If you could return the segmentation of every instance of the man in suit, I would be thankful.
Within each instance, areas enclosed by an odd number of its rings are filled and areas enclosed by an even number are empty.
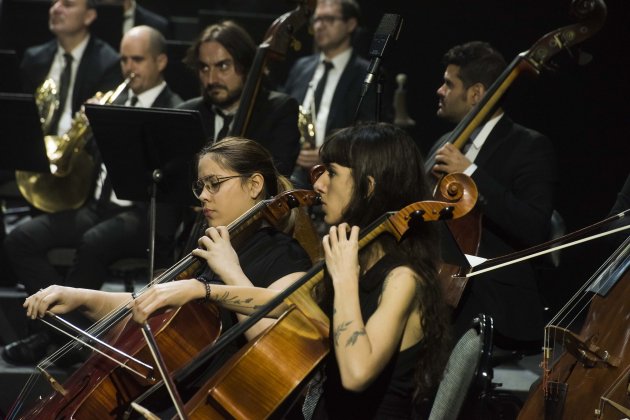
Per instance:
[[[461,172],[471,175],[478,188],[479,196],[477,206],[483,215],[481,238],[478,255],[484,258],[498,257],[546,241],[549,233],[556,179],[556,163],[553,145],[546,137],[535,131],[514,123],[499,107],[471,137],[470,147],[465,147],[463,152],[449,143],[437,150],[433,171],[437,174]],[[471,279],[458,309],[456,321],[456,333],[462,333],[468,328],[473,317],[480,313],[489,314],[495,319],[495,343],[506,348],[522,348],[543,338],[543,312],[534,269],[530,263],[520,263]],[[444,82],[437,92],[439,99],[438,117],[458,124],[483,97],[506,66],[503,57],[487,43],[476,41],[453,47],[444,55]]]
[[[108,91],[121,82],[120,72],[118,68],[118,55],[115,50],[99,39],[90,35],[89,27],[97,17],[94,0],[74,0],[69,2],[63,1],[54,1],[49,10],[49,28],[56,38],[44,44],[26,50],[20,66],[24,92],[31,94],[48,78],[53,79],[61,91],[66,84],[67,95],[54,118],[55,122],[49,134],[63,134],[70,128],[72,117],[84,102],[98,91]]]
[[[108,266],[113,262],[122,258],[146,256],[147,240],[149,231],[147,205],[118,199],[111,187],[105,166],[101,163],[96,150],[95,154],[100,168],[93,196],[80,209],[40,215],[14,229],[5,239],[5,249],[10,258],[18,283],[23,284],[29,294],[53,284],[63,284],[76,287],[99,289],[108,277]],[[170,90],[164,81],[162,73],[167,64],[165,38],[156,30],[147,26],[140,26],[131,29],[122,39],[120,50],[120,65],[125,78],[133,77],[128,89],[113,102],[122,105],[152,107],[173,107],[181,103],[181,98]],[[181,219],[177,209],[163,204],[157,209],[156,238],[156,266],[170,266],[173,260],[172,249],[174,232]],[[47,331],[41,331],[22,340],[6,345],[2,356],[7,361],[14,364],[32,364],[42,358],[54,337]],[[65,277],[56,270],[47,258],[48,250],[61,247],[76,248],[75,262]],[[73,321],[81,323],[81,318]]]
[[[216,141],[226,136],[233,127],[233,118],[241,105],[241,98],[248,74],[253,62],[256,51],[256,47],[250,36],[243,28],[231,21],[227,21],[212,25],[205,29],[189,50],[185,62],[198,73],[202,92],[202,96],[190,100],[181,105],[180,108],[198,110],[201,114],[206,134],[211,141]],[[295,100],[287,95],[262,88],[256,100],[245,136],[260,143],[269,150],[280,173],[288,176],[292,171],[299,151],[298,106]]]
[[[309,170],[319,162],[319,148],[327,135],[332,130],[345,127],[353,124],[369,62],[359,56],[352,46],[353,36],[358,28],[360,13],[359,6],[355,0],[319,0],[311,20],[315,44],[319,52],[298,60],[291,69],[283,90],[301,103],[302,112],[312,115],[315,126],[315,138],[304,144],[297,160],[298,167],[293,177],[295,182],[304,186],[309,185],[307,175]],[[370,89],[361,106],[357,120],[373,121],[375,116],[375,89]]]

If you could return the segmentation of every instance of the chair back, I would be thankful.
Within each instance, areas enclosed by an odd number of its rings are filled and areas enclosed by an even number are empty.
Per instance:
[[[471,327],[458,341],[454,347],[449,358],[429,416],[429,420],[444,420],[457,419],[464,402],[471,392],[480,393],[489,388],[492,377],[490,361],[492,349],[492,318],[481,313],[479,317],[475,318]]]

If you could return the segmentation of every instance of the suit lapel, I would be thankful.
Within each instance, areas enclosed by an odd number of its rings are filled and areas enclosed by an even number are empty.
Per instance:
[[[166,85],[161,91],[154,101],[151,105],[151,107],[162,107],[162,108],[171,106],[170,105],[170,101],[169,99],[171,95],[168,85]]]
[[[298,81],[298,86],[300,86],[300,89],[297,93],[298,100],[299,104],[302,104],[306,95],[310,82],[312,79],[316,70],[319,58],[319,54],[310,58],[312,59],[305,64],[305,70],[302,74],[301,80]]]
[[[56,40],[53,40],[46,44],[42,54],[33,57],[37,60],[33,70],[34,77],[33,80],[39,80],[40,85],[45,81],[50,71],[58,46]]]
[[[97,61],[91,59],[91,56],[94,52],[94,37],[91,35],[80,61],[75,79],[72,100],[72,111],[75,112],[80,108],[81,104],[80,98],[88,98],[97,92],[83,92],[86,86],[90,85],[84,81],[89,77],[88,70],[89,72],[88,63],[97,63]]]

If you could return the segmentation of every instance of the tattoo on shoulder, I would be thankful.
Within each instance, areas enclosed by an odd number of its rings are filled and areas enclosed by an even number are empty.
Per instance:
[[[348,327],[352,322],[353,321],[346,321],[348,322],[343,322],[341,323],[335,328],[334,333],[334,340],[335,346],[339,346],[339,337],[343,331],[346,331]]]
[[[348,339],[346,343],[346,348],[355,344],[359,336],[365,336],[366,334],[365,328],[363,328],[357,331],[354,331]]]

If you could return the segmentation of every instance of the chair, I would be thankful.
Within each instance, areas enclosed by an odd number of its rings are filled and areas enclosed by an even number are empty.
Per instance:
[[[458,341],[452,351],[447,363],[445,370],[429,415],[429,420],[442,420],[457,419],[465,400],[475,400],[481,398],[491,389],[492,371],[490,360],[492,349],[493,321],[490,316],[480,314],[473,322],[471,327]]]

